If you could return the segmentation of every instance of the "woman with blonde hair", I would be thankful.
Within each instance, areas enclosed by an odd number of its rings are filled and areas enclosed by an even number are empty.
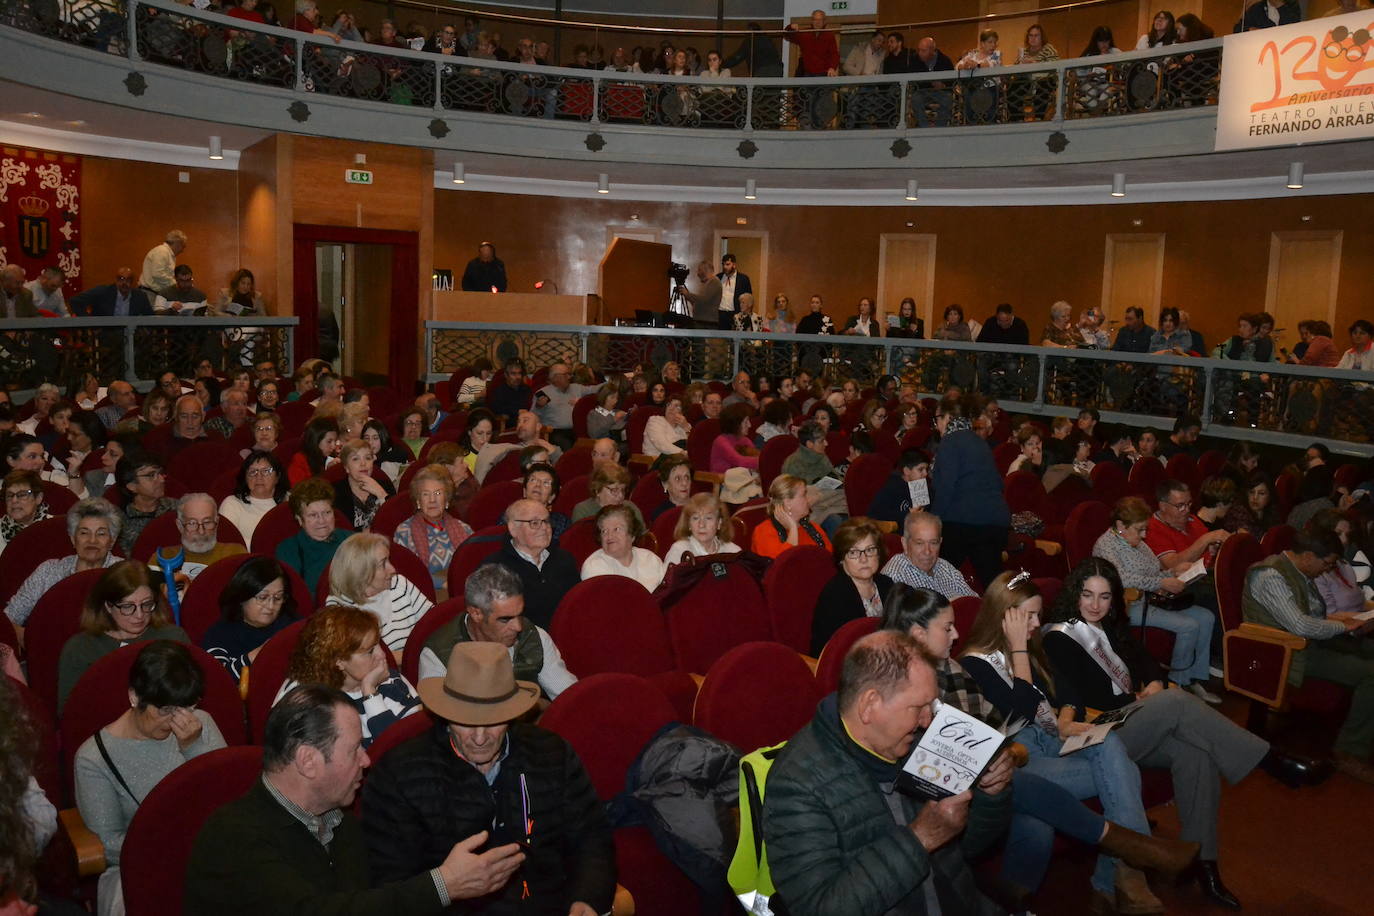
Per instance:
[[[334,483],[336,509],[352,522],[355,532],[368,529],[384,501],[395,493],[394,487],[386,476],[380,481],[373,477],[375,458],[372,446],[362,439],[355,438],[345,442],[340,451],[340,461],[345,471],[344,478]]]
[[[436,591],[446,587],[448,568],[459,546],[472,534],[472,530],[466,523],[446,512],[453,494],[453,481],[448,469],[441,465],[431,464],[419,470],[411,480],[410,495],[417,511],[396,529],[393,538],[398,545],[416,554],[427,565]]]
[[[388,666],[376,617],[362,609],[331,604],[309,617],[301,631],[299,641],[288,662],[287,677],[276,697],[274,703],[299,684],[315,683],[341,690],[350,697],[361,719],[364,746],[368,745],[393,723],[419,710],[419,700],[412,685],[395,669]]]
[[[359,533],[351,536],[340,545],[335,553],[329,569],[330,602],[359,608],[371,612],[379,622],[381,640],[399,662],[405,650],[410,633],[419,619],[432,608],[433,603],[414,583],[397,573],[390,560],[391,542],[381,535],[372,533]]]
[[[775,478],[769,489],[768,517],[755,528],[751,540],[751,551],[762,556],[774,558],[789,549],[804,543],[832,550],[831,542],[822,529],[810,521],[811,506],[808,498],[806,482],[799,477],[783,474]]]
[[[691,496],[684,505],[674,531],[675,540],[664,557],[665,565],[672,565],[682,562],[684,558],[707,556],[716,554],[741,552],[741,547],[733,542],[733,528],[727,506],[713,494],[699,493]]]

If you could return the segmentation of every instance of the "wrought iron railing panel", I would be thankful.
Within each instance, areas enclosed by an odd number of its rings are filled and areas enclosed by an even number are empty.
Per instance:
[[[370,102],[485,115],[684,129],[743,131],[899,131],[928,127],[951,128],[1143,114],[1212,105],[1217,101],[1222,54],[1220,40],[1040,64],[935,74],[799,79],[725,79],[612,73],[481,60],[356,43],[256,23],[161,0],[0,0],[0,24],[41,36],[211,76]],[[126,19],[131,9],[134,20],[132,35]]]
[[[1006,409],[1071,416],[1087,406],[1098,409],[1107,420],[1166,427],[1183,414],[1199,415],[1208,433],[1287,445],[1302,445],[1305,438],[1322,438],[1354,453],[1374,455],[1374,376],[1365,373],[1124,352],[904,339],[611,327],[534,326],[509,328],[488,324],[426,322],[430,381],[441,380],[483,355],[496,361],[515,355],[525,358],[528,370],[572,357],[609,372],[632,372],[645,363],[661,368],[668,360],[680,364],[684,378],[726,380],[742,369],[754,376],[788,376],[803,368],[836,384],[851,378],[868,387],[889,372],[924,395],[939,396],[953,387],[997,399]]]
[[[250,318],[247,323],[226,318],[152,318],[38,319],[0,320],[0,379],[29,388],[50,380],[65,389],[89,371],[104,379],[122,378],[131,382],[153,381],[159,373],[170,369],[188,378],[199,359],[208,358],[220,370],[252,365],[267,358],[283,366],[292,362],[296,318]]]

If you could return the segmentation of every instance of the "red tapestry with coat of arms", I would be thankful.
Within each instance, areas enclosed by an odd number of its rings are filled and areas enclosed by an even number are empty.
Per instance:
[[[44,267],[60,267],[65,274],[64,294],[69,297],[82,290],[80,246],[80,195],[81,161],[79,156],[3,145],[0,149],[0,266],[15,264],[23,267],[27,280],[33,280]]]

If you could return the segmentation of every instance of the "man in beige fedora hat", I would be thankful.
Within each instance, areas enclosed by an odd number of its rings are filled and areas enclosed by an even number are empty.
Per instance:
[[[532,682],[517,680],[508,649],[499,642],[460,642],[452,648],[444,677],[421,678],[417,691],[436,724],[427,732],[394,748],[377,763],[363,790],[363,812],[373,881],[387,881],[413,874],[417,868],[435,867],[457,840],[483,830],[490,831],[490,846],[518,843],[527,858],[502,889],[467,905],[472,914],[542,913],[593,916],[610,911],[616,884],[615,859],[611,830],[586,771],[570,745],[552,732],[518,720],[537,704],[540,689]]]

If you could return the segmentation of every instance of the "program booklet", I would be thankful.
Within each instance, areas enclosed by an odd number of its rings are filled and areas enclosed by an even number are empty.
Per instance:
[[[1064,756],[1104,742],[1108,734],[1139,708],[1139,703],[1133,703],[1124,707],[1099,714],[1093,721],[1092,728],[1064,740],[1058,756]]]
[[[1006,734],[953,706],[936,700],[931,723],[905,761],[897,784],[909,793],[932,800],[942,799],[970,789],[1009,739]]]

